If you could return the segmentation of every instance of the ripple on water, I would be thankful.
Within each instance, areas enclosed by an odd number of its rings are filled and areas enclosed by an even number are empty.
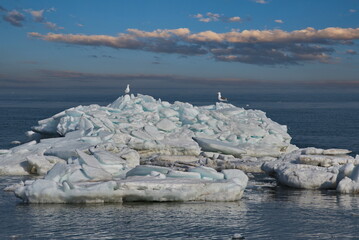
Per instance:
[[[359,233],[357,226],[359,225],[359,197],[354,195],[339,195],[332,191],[316,191],[291,189],[283,187],[275,187],[273,179],[256,177],[256,184],[247,189],[242,200],[238,202],[222,203],[199,202],[177,203],[136,203],[81,205],[51,204],[23,204],[10,193],[2,192],[0,196],[0,229],[0,239],[144,239],[229,239],[236,233],[240,233],[247,239],[354,239]],[[0,177],[0,184],[2,188],[19,180],[15,177]]]

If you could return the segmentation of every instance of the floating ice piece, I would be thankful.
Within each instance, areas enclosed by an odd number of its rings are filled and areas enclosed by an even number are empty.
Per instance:
[[[354,162],[354,158],[350,156],[346,155],[301,155],[299,158],[299,163],[304,164],[327,167],[335,165],[343,165],[345,164]]]
[[[327,149],[323,151],[323,154],[326,155],[343,155],[351,153],[352,151],[345,149]]]
[[[144,176],[151,175],[149,174],[153,171],[159,172],[163,174],[167,174],[172,169],[168,168],[156,166],[146,165],[139,165],[127,172],[126,177],[135,176]]]
[[[94,162],[97,158],[77,150],[80,159],[71,164],[57,163],[48,173],[45,178],[12,186],[10,190],[14,190],[16,196],[22,199],[26,202],[35,203],[86,203],[109,202],[138,201],[235,201],[240,199],[247,184],[247,177],[239,170],[235,173],[226,173],[228,179],[224,179],[224,174],[207,167],[194,168],[192,172],[182,172],[167,168],[155,166],[138,166],[126,173],[127,179],[113,178],[112,174],[101,168],[102,164]]]
[[[185,179],[171,178],[161,179],[149,176],[136,176],[125,180],[111,181],[96,183],[81,183],[73,184],[66,181],[60,183],[44,179],[37,180],[31,184],[19,187],[15,191],[15,195],[20,198],[25,202],[34,203],[91,203],[114,202],[143,201],[156,201],[160,202],[169,201],[236,201],[241,199],[244,190],[243,185],[238,184],[238,179],[233,179],[222,181],[212,181],[196,179]]]
[[[186,178],[201,179],[201,174],[198,172],[186,172],[180,171],[170,170],[167,175],[167,177],[176,178]]]
[[[230,154],[234,156],[240,156],[246,153],[246,151],[242,149],[240,149],[228,143],[226,143],[219,141],[210,139],[198,138],[193,138],[199,145],[203,151],[220,152],[226,154]]]
[[[318,148],[310,147],[302,150],[303,152],[303,154],[308,155],[319,155],[323,154],[323,151],[325,150]]]
[[[298,164],[286,163],[275,170],[277,180],[282,184],[292,187],[296,188],[313,189],[336,189],[336,181],[338,170],[320,167],[309,165]]]
[[[201,178],[212,179],[217,180],[224,179],[224,174],[218,172],[212,168],[201,166],[202,167],[191,168],[187,171],[191,172],[195,172],[200,173],[201,177]]]
[[[171,131],[175,129],[176,127],[176,125],[171,121],[166,118],[163,119],[156,124],[158,125],[156,125],[158,129],[165,131]]]
[[[41,154],[38,154],[34,155],[30,155],[26,157],[27,160],[29,165],[30,173],[36,174],[39,175],[45,175],[56,163],[61,162],[65,162],[65,160],[52,156],[45,156]]]
[[[337,187],[337,191],[341,193],[359,193],[359,165],[358,165],[353,168],[351,173],[349,177],[346,177],[340,181]]]
[[[292,187],[310,189],[334,189],[337,187],[337,183],[343,179],[348,174],[350,166],[357,164],[356,160],[350,156],[339,154],[341,155],[324,155],[325,150],[310,148],[294,151],[283,156],[278,161],[267,162],[262,165],[262,170],[275,177],[282,184]],[[305,155],[309,153],[316,154],[322,153],[322,155]],[[341,164],[353,164],[351,165],[341,166]],[[337,151],[331,150],[332,153]],[[337,152],[343,153],[341,150]]]

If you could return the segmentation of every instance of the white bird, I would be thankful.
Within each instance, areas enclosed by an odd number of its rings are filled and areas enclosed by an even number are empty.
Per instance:
[[[218,92],[218,99],[220,102],[224,102],[228,101],[227,98],[221,96],[221,92]]]
[[[130,87],[128,83],[127,86],[125,90],[125,94],[129,94],[130,90]]]

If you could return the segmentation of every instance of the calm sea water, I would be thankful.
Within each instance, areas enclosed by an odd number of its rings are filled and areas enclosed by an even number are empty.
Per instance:
[[[276,185],[275,180],[262,175],[256,175],[251,180],[242,200],[234,203],[148,203],[89,205],[42,205],[24,204],[11,193],[0,191],[0,239],[187,239],[230,239],[234,233],[240,233],[247,239],[359,239],[359,195],[340,195],[333,191],[312,191],[291,189]],[[242,88],[222,90],[222,94],[230,99],[231,104],[243,107],[263,110],[275,121],[288,126],[288,131],[293,138],[292,142],[300,147],[345,148],[352,150],[354,155],[359,153],[359,89],[314,88],[292,87],[284,89],[272,89]],[[77,93],[65,90],[53,91],[29,91],[21,90],[0,90],[0,148],[8,148],[12,146],[10,142],[16,140],[25,141],[24,133],[39,120],[48,117],[69,107],[94,103],[106,105],[118,97],[112,90],[105,90],[90,94],[85,91]],[[153,89],[138,89],[143,93],[172,102],[176,100],[190,102],[196,105],[204,105],[213,104],[216,100],[216,89],[171,89],[166,91]],[[19,181],[22,177],[1,176],[0,181],[0,188]]]

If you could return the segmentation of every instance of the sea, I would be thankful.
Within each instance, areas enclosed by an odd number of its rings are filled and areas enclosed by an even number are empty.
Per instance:
[[[274,179],[262,174],[249,174],[250,181],[242,199],[237,202],[225,202],[145,203],[144,202],[113,204],[27,204],[16,198],[13,193],[0,190],[0,239],[231,239],[239,234],[245,239],[359,239],[359,194],[339,194],[332,190],[301,190],[278,185]],[[336,148],[344,148],[352,151],[352,157],[359,153],[359,87],[355,86],[298,85],[238,86],[227,87],[219,85],[197,88],[144,88],[134,85],[131,90],[136,93],[147,94],[165,101],[181,101],[200,106],[214,104],[217,100],[217,91],[221,91],[231,104],[248,109],[264,110],[269,118],[287,127],[293,143],[299,147]],[[24,133],[40,120],[51,116],[65,109],[76,106],[94,104],[107,105],[124,93],[121,87],[108,89],[28,89],[24,88],[8,89],[0,89],[0,149],[6,149],[15,146],[13,141],[27,142]],[[0,189],[31,177],[7,176],[0,176]]]

